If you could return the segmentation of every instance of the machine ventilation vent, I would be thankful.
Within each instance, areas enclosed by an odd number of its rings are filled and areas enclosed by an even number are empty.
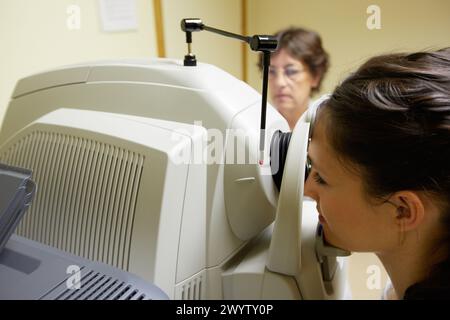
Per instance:
[[[61,285],[64,289],[61,294],[58,295],[55,300],[151,300],[148,296],[132,285],[104,274],[92,271],[89,271],[81,277],[79,289],[71,288],[67,288],[66,284]]]
[[[145,157],[139,154],[97,141],[51,132],[43,132],[35,131],[24,137],[0,155],[0,161],[33,170],[33,178],[38,188],[35,200],[17,229],[17,234],[91,260],[99,261],[128,271],[130,244],[136,207],[136,203]]]
[[[203,298],[202,295],[202,290],[203,280],[202,276],[198,276],[198,277],[191,279],[187,282],[183,283],[181,293],[181,300],[199,300]]]

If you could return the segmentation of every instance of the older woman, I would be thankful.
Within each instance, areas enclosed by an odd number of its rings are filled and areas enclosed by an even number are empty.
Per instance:
[[[300,28],[289,28],[276,33],[279,43],[277,51],[271,55],[271,64],[269,70],[269,90],[272,104],[285,117],[292,131],[300,117],[306,110],[309,107],[311,94],[319,90],[323,78],[328,68],[328,55],[323,48],[321,38],[316,32]],[[260,60],[260,68],[263,67]]]

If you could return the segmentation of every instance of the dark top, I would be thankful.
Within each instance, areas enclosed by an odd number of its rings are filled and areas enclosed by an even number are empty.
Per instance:
[[[433,287],[429,286],[424,286],[419,283],[409,287],[406,291],[403,300],[450,300],[450,287],[448,286]]]
[[[415,284],[409,287],[406,291],[404,295],[404,300],[446,300],[450,300],[450,264],[447,260],[446,262],[440,264],[439,269],[434,272],[432,277],[421,282]]]

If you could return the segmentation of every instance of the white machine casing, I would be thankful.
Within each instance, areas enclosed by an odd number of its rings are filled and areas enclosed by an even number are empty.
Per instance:
[[[298,168],[290,179],[285,179],[280,195],[271,178],[269,152],[272,135],[275,130],[289,131],[288,125],[273,107],[268,105],[264,165],[258,164],[258,154],[261,95],[246,84],[214,66],[200,63],[197,67],[183,67],[182,61],[166,59],[106,61],[65,67],[24,78],[18,82],[5,116],[0,136],[0,161],[33,169],[39,191],[27,217],[18,228],[18,234],[77,255],[113,265],[136,274],[159,286],[173,299],[343,299],[346,286],[345,263],[340,262],[332,280],[323,280],[321,261],[316,252],[317,216],[313,202],[303,202],[303,171],[309,128],[306,120],[295,128],[284,175],[289,176],[298,161]],[[289,246],[280,235],[287,216],[289,225],[295,229],[293,246]],[[133,224],[122,224],[126,210],[135,201]],[[109,171],[112,177],[104,183],[99,177]],[[140,182],[130,183],[136,180],[136,170],[141,170]],[[279,213],[288,209],[288,215]]]

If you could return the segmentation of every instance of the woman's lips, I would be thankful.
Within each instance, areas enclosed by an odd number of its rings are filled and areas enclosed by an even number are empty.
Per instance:
[[[319,207],[317,204],[316,209],[319,215],[318,216],[319,221],[322,223],[326,223],[326,221],[322,214],[321,213],[319,209]]]
[[[321,223],[326,223],[326,222],[325,218],[321,215],[319,214],[318,218]]]
[[[287,94],[279,94],[274,97],[278,100],[290,100],[291,98],[291,96]]]

